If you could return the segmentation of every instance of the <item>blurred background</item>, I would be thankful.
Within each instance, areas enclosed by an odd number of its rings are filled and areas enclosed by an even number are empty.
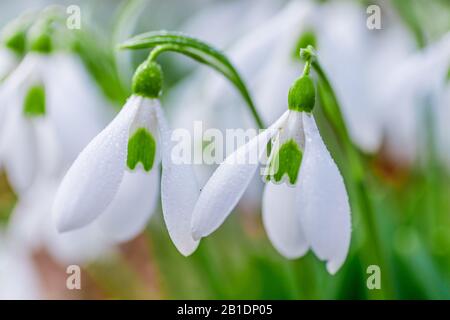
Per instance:
[[[343,126],[336,128],[326,111],[330,102],[325,91],[319,94],[315,110],[321,132],[344,177],[352,206],[352,237],[350,251],[345,263],[335,276],[328,275],[323,263],[311,252],[300,259],[289,261],[277,253],[270,243],[262,225],[260,213],[262,182],[256,178],[223,227],[203,241],[191,257],[183,257],[174,247],[165,228],[160,208],[152,215],[146,229],[135,238],[124,243],[106,243],[92,229],[66,236],[58,235],[51,222],[50,211],[54,190],[76,155],[89,140],[78,140],[65,146],[73,155],[57,159],[59,171],[47,180],[34,178],[18,184],[23,168],[33,166],[33,177],[44,176],[41,157],[52,157],[50,145],[35,144],[36,153],[18,152],[24,140],[18,135],[8,136],[11,146],[0,138],[0,298],[5,299],[450,299],[450,82],[450,2],[445,0],[340,1],[224,0],[155,0],[35,1],[16,0],[1,3],[0,24],[6,40],[11,22],[27,13],[38,13],[53,4],[68,17],[74,12],[65,10],[74,5],[80,9],[80,28],[62,30],[62,50],[75,61],[68,70],[54,62],[55,70],[48,73],[61,97],[60,104],[85,104],[94,99],[106,115],[96,125],[99,132],[130,96],[131,78],[136,67],[147,57],[149,50],[128,51],[116,49],[119,43],[139,33],[160,30],[180,31],[199,38],[224,51],[242,75],[265,123],[269,124],[286,110],[288,88],[303,69],[298,50],[311,43],[317,50],[318,58],[333,87],[342,112]],[[256,127],[239,93],[216,72],[180,55],[167,53],[158,58],[165,75],[162,102],[173,128],[183,127],[192,130],[193,120],[203,120],[206,127],[224,129]],[[0,87],[5,85],[28,53],[8,46],[4,39],[0,52]],[[81,290],[68,290],[66,267],[73,264],[81,266]],[[369,265],[379,265],[381,273],[381,289],[371,289],[367,286]],[[213,166],[198,166],[199,183],[204,183],[213,171]],[[0,135],[7,136],[5,128],[20,124],[0,120]],[[76,125],[70,136],[82,136],[85,128]],[[0,99],[9,99],[4,93]]]

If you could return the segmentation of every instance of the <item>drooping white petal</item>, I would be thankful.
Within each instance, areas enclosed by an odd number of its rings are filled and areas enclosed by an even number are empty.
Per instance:
[[[162,208],[165,222],[170,236],[177,249],[184,255],[190,255],[198,247],[198,242],[193,239],[191,233],[191,229],[192,213],[200,192],[194,172],[191,164],[187,163],[182,163],[176,154],[172,154],[173,141],[171,139],[171,132],[161,109],[157,107],[158,126],[160,131],[162,167],[161,190],[161,194]]]
[[[15,98],[20,92],[24,90],[33,74],[37,72],[39,63],[41,62],[40,56],[29,54],[22,61],[19,65],[7,78],[0,86],[0,129],[3,125],[2,121],[3,122],[5,118],[6,112],[14,103],[10,103],[10,99],[11,97]]]
[[[142,231],[145,227],[156,206],[159,193],[159,168],[155,165],[149,173],[142,170],[137,170],[132,172],[126,171],[118,191],[113,200],[104,213],[98,219],[96,223],[102,229],[106,236],[114,241],[122,242],[130,240]]]
[[[239,148],[224,160],[224,161],[213,174],[203,189],[194,210],[192,224],[192,231],[194,238],[199,239],[208,235],[217,229],[231,212],[236,205],[246,189],[259,165],[259,160],[266,149],[265,148],[270,138],[273,137],[286,120],[288,112],[285,112],[272,126],[254,138],[247,144]]]
[[[11,50],[7,48],[3,47],[1,48],[0,49],[0,82],[7,76],[18,62],[18,56]]]
[[[65,176],[57,193],[53,209],[58,230],[62,232],[79,228],[91,222],[109,206],[119,188],[125,170],[129,129],[141,101],[142,97],[132,96],[127,102],[121,111],[111,123],[98,135],[88,145],[80,154]]]
[[[272,182],[268,182],[265,187],[263,198],[262,206],[263,222],[269,238],[276,249],[284,256],[291,259],[303,256],[308,251],[308,246],[299,218],[299,211],[303,209],[296,207],[296,198],[297,188],[290,186],[286,183],[276,184]]]
[[[330,274],[334,274],[341,266],[345,260],[349,249],[351,230],[351,219],[348,198],[343,179],[336,165],[324,144],[312,115],[304,114],[303,119],[305,134],[305,148],[298,180],[296,206],[299,211],[300,221],[307,240],[312,249],[319,258],[327,261],[327,269]]]
[[[9,111],[7,120],[1,133],[0,146],[0,157],[2,160],[2,165],[5,169],[9,181],[14,190],[18,194],[23,194],[31,185],[36,174],[37,163],[37,147],[32,126],[30,120],[23,117],[21,108],[14,108]]]

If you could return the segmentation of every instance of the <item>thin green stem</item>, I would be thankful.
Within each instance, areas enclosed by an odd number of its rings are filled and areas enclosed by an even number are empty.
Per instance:
[[[305,63],[304,69],[303,70],[302,77],[305,76],[309,75],[310,73],[311,65],[311,61],[309,58]]]
[[[233,65],[223,53],[209,45],[197,39],[178,33],[160,31],[156,32],[145,33],[134,37],[122,43],[119,47],[123,49],[140,49],[156,47],[150,55],[149,59],[154,59],[161,53],[167,51],[171,51],[179,53],[189,57],[201,63],[211,67],[226,77],[238,89],[247,105],[255,121],[259,128],[265,127],[261,117],[258,112],[249,92],[242,78]]]

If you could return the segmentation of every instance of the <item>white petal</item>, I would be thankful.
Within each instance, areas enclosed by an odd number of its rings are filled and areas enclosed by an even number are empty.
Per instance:
[[[157,107],[158,124],[160,132],[161,142],[162,146],[161,150],[162,164],[161,195],[162,207],[164,218],[170,236],[177,249],[184,255],[189,255],[194,252],[198,245],[198,241],[194,240],[191,235],[191,227],[192,213],[200,192],[192,165],[178,162],[173,157],[171,153],[173,143],[171,139],[171,132],[161,109]]]
[[[299,175],[299,182],[297,186],[297,207],[299,211],[300,220],[308,242],[315,253],[320,259],[327,261],[327,269],[330,274],[334,274],[341,266],[345,260],[349,248],[351,232],[351,224],[350,209],[346,189],[341,175],[337,167],[323,142],[313,117],[305,114],[303,118],[305,134],[305,148]]]
[[[159,168],[155,165],[149,173],[142,170],[137,170],[132,172],[126,171],[119,189],[112,202],[96,222],[108,238],[112,238],[113,241],[123,242],[131,239],[141,232],[145,227],[156,206],[159,193]]]
[[[254,138],[247,144],[239,148],[224,160],[224,161],[213,174],[203,189],[194,210],[192,225],[192,230],[194,238],[199,239],[210,234],[219,227],[237,204],[239,200],[245,191],[259,165],[259,159],[266,149],[265,148],[269,140],[278,130],[286,120],[288,112],[285,112],[279,120],[269,128]]]
[[[37,160],[36,140],[34,136],[33,128],[29,119],[25,119],[22,114],[21,108],[14,108],[8,112],[8,116],[5,126],[2,131],[2,138],[0,142],[0,157],[10,183],[16,193],[23,194],[31,185],[36,174],[37,165],[36,164]]]
[[[125,169],[129,128],[138,108],[142,98],[132,96],[127,102],[121,111],[111,123],[98,135],[88,145],[80,154],[65,176],[57,193],[53,209],[58,230],[62,232],[82,227],[91,222],[108,207],[116,194],[122,180]]]
[[[276,249],[284,256],[291,259],[300,257],[304,255],[308,249],[308,245],[299,219],[299,211],[301,208],[296,207],[296,196],[297,188],[290,186],[287,183],[275,184],[269,181],[265,187],[262,206],[263,222],[269,238]]]
[[[11,71],[16,65],[18,62],[18,55],[17,55],[11,50],[7,48],[3,47],[1,48],[0,49],[0,81],[2,81]]]

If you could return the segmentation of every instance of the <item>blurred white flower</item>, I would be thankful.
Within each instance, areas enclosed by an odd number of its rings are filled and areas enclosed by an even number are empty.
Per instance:
[[[350,242],[351,224],[349,203],[344,183],[337,167],[322,140],[312,114],[298,111],[290,107],[273,125],[226,158],[203,188],[192,216],[192,230],[194,239],[199,239],[210,234],[220,226],[236,205],[247,188],[259,165],[259,161],[251,161],[255,154],[261,159],[270,139],[275,136],[267,170],[269,178],[263,195],[263,221],[271,242],[280,253],[288,258],[297,258],[303,256],[310,247],[320,259],[327,261],[327,269],[332,275],[340,268],[346,258]]]
[[[446,101],[443,99],[439,100],[438,95],[442,94],[450,62],[450,33],[447,33],[438,41],[398,62],[395,67],[385,71],[383,76],[380,76],[379,81],[383,81],[383,85],[379,88],[378,95],[375,99],[381,111],[380,125],[386,140],[386,149],[394,159],[408,163],[419,158],[424,148],[425,137],[424,132],[431,128],[426,128],[424,119],[425,112],[436,113],[439,109],[428,105]],[[440,108],[445,109],[445,105]]]
[[[106,103],[95,90],[95,86],[89,78],[80,62],[74,55],[67,53],[45,55],[38,53],[29,53],[0,87],[0,164],[5,168],[8,178],[16,193],[24,194],[38,176],[46,176],[57,177],[64,173],[69,165],[84,146],[104,127],[109,117]]]
[[[162,205],[165,221],[170,235],[175,245],[182,254],[189,255],[196,249],[198,243],[192,239],[190,232],[191,213],[199,192],[194,173],[190,165],[174,164],[175,159],[171,156],[172,143],[170,138],[171,134],[158,100],[135,94],[131,96],[121,111],[115,118],[80,154],[64,178],[58,191],[53,210],[58,231],[66,231],[80,228],[94,221],[108,235],[120,241],[128,240],[143,230],[157,203],[159,178],[159,162],[162,161],[162,176],[161,181]]]

